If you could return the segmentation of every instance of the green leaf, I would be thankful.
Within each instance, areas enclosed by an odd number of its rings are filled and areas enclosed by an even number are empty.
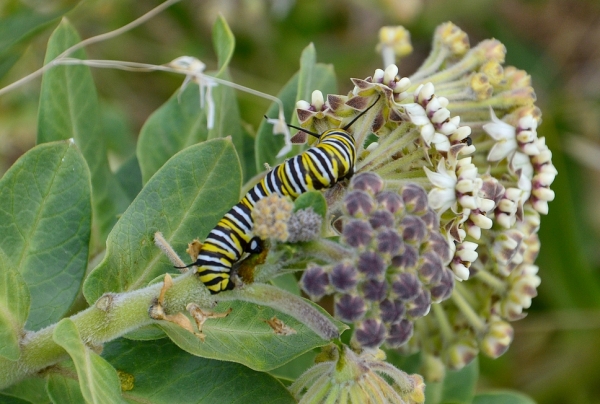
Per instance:
[[[478,394],[473,398],[472,404],[535,404],[534,400],[528,396],[519,392],[507,390],[495,390],[488,392]]]
[[[116,173],[115,176],[121,187],[125,192],[129,200],[133,201],[142,188],[142,176],[136,155],[132,155],[128,160],[123,163]]]
[[[279,312],[271,308],[250,303],[235,301],[221,303],[214,308],[214,312],[224,312],[231,306],[232,312],[227,317],[219,319],[211,319],[204,324],[203,331],[206,336],[204,343],[193,334],[172,323],[161,323],[161,327],[178,346],[188,352],[201,357],[236,362],[260,371],[266,371],[276,368],[314,348],[326,345],[330,341],[323,340],[309,328],[291,316]],[[275,316],[297,332],[294,334],[284,336],[276,335],[269,325],[265,322]],[[337,324],[340,332],[348,327],[332,319]]]
[[[0,403],[7,403],[12,402],[19,403],[23,402],[37,404],[49,404],[51,401],[47,394],[45,389],[46,381],[43,377],[32,376],[34,377],[27,378],[2,390],[0,396]],[[17,400],[19,399],[24,401],[5,401],[7,396],[13,397]]]
[[[212,32],[213,46],[217,55],[219,74],[227,68],[235,50],[235,39],[231,30],[223,16],[219,15],[214,23]]]
[[[118,292],[136,289],[146,285],[152,280],[173,266],[154,244],[154,233],[160,230],[169,243],[182,253],[192,239],[205,237],[221,218],[239,199],[241,172],[238,160],[231,141],[224,139],[216,139],[189,147],[175,155],[153,176],[115,226],[107,241],[107,253],[103,260],[88,276],[84,285],[84,294],[89,303],[95,302],[106,291]]]
[[[116,221],[118,215],[124,211],[129,202],[126,196],[111,172],[108,164],[107,151],[98,114],[99,108],[96,90],[89,69],[84,66],[56,66],[45,73],[42,82],[38,120],[38,144],[53,141],[73,138],[84,156],[90,169],[92,185],[93,225],[92,243],[95,251],[103,248],[105,239]],[[49,40],[45,61],[47,63],[68,48],[81,41],[78,34],[64,18]],[[86,54],[81,49],[71,55],[84,60]]]
[[[39,145],[27,152],[8,170],[0,182],[0,246],[27,284],[31,297],[31,305],[27,329],[37,329],[56,322],[66,313],[77,294],[87,265],[91,218],[89,170],[79,151],[72,142],[62,141]]]
[[[17,2],[16,9],[12,9],[10,13],[0,19],[0,77],[4,76],[6,72],[10,69],[19,58],[26,48],[25,42],[36,33],[63,15],[72,8],[75,4],[61,7],[56,10],[49,13],[42,13],[28,7],[21,2]]]
[[[46,390],[51,399],[53,404],[79,404],[85,402],[81,389],[77,380],[65,376],[57,373],[51,373],[48,377],[46,388]]]
[[[20,355],[19,340],[29,312],[30,304],[30,297],[27,285],[16,268],[11,265],[8,258],[0,248],[0,342],[0,355],[12,360],[18,360]]]
[[[294,202],[294,211],[305,209],[312,207],[314,211],[318,214],[325,219],[327,210],[327,205],[326,201],[324,197],[321,192],[315,191],[311,191],[303,194],[298,197]]]
[[[142,402],[151,404],[186,403],[291,403],[295,402],[284,386],[268,374],[254,371],[236,363],[224,362],[196,357],[184,352],[167,339],[154,341],[140,342],[119,339],[106,344],[102,354],[114,367],[125,374],[133,376],[133,389],[123,392],[123,396],[132,402]]]
[[[73,321],[67,318],[60,321],[56,326],[53,332],[53,340],[67,351],[74,363],[79,381],[81,392],[86,402],[95,403],[115,403],[124,402],[121,395],[119,379],[115,370],[108,362],[85,346]]]
[[[437,403],[470,404],[475,394],[475,389],[479,374],[479,367],[477,358],[462,369],[457,371],[447,371],[443,382],[437,383],[427,383],[426,394],[426,402]]]
[[[286,118],[291,121],[296,120],[295,105],[298,100],[304,99],[310,102],[312,91],[319,89],[325,94],[336,93],[336,77],[332,66],[318,63],[313,66],[309,63],[311,59],[310,46],[303,54],[303,65],[300,71],[293,76],[285,85],[278,95],[278,98],[284,103],[284,113]],[[273,135],[273,127],[264,120],[259,127],[256,138],[256,165],[258,173],[264,171],[264,162],[272,166],[276,165],[283,161],[283,157],[278,160],[276,156],[284,145],[284,140],[282,135]],[[278,108],[277,104],[272,104],[267,111],[267,116],[272,117],[277,117],[278,113]],[[295,146],[290,155],[296,154],[307,146]],[[300,94],[308,94],[307,98],[302,98],[298,96]],[[310,73],[305,73],[306,69]]]
[[[150,179],[173,155],[187,147],[206,140],[208,135],[206,120],[206,109],[201,109],[199,100],[198,85],[188,85],[183,91],[178,90],[170,99],[152,114],[144,124],[141,130],[136,151],[142,175],[143,183],[147,183]]]
[[[31,404],[32,402],[20,398],[7,395],[3,394],[0,393],[0,402],[3,404]]]
[[[245,152],[247,142],[241,123],[240,115],[235,92],[232,88],[220,84],[211,90],[214,107],[214,125],[212,129],[207,129],[208,95],[205,100],[205,106],[201,108],[199,88],[196,84],[190,84],[182,91],[178,90],[167,102],[151,115],[142,128],[137,148],[137,153],[144,183],[173,155],[186,147],[206,140],[231,136],[241,162],[245,177],[250,177],[254,173],[246,169]],[[226,80],[231,80],[227,70],[227,66],[233,53],[235,42],[233,35],[223,18],[219,17],[215,23],[213,30],[213,43],[218,57],[219,67],[216,77]]]

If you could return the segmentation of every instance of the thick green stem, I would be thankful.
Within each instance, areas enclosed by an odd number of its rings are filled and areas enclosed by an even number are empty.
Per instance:
[[[96,303],[87,309],[70,317],[74,322],[84,342],[91,346],[99,345],[119,337],[130,331],[155,322],[149,317],[148,310],[159,294],[163,283],[158,283],[145,288],[126,293],[107,293],[100,297]],[[27,332],[21,342],[21,357],[16,361],[12,361],[0,356],[0,389],[15,383],[27,376],[34,374],[69,357],[66,351],[54,342],[52,338],[56,323],[36,332]],[[175,313],[184,310],[187,303],[194,302],[205,307],[210,307],[214,301],[197,277],[190,272],[175,279],[172,286],[166,294],[164,305],[166,311]]]

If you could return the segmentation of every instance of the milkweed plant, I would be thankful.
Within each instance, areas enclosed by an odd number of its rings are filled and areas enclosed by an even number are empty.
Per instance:
[[[356,78],[340,78],[347,91],[336,95],[333,67],[316,62],[316,50],[311,44],[301,53],[299,70],[275,97],[233,83],[227,69],[234,50],[234,38],[223,17],[216,19],[212,39],[218,59],[217,69],[209,72],[199,59],[185,56],[161,65],[86,59],[83,47],[106,37],[82,41],[67,19],[59,23],[48,42],[39,100],[37,145],[21,156],[0,180],[0,380],[1,394],[36,402],[251,402],[358,403],[487,402],[485,398],[527,403],[531,400],[517,392],[475,393],[478,354],[496,359],[508,350],[513,338],[512,322],[524,318],[541,281],[535,261],[541,246],[536,232],[554,194],[550,187],[557,173],[545,140],[536,131],[542,120],[529,74],[505,63],[506,47],[493,38],[471,46],[467,34],[451,22],[438,26],[433,35],[431,53],[413,74],[402,75],[402,58],[412,51],[409,33],[401,26],[380,28],[377,50],[382,62],[374,72],[355,66]],[[362,114],[348,129],[357,152],[352,175],[321,191],[308,191],[292,199],[276,192],[258,201],[251,211],[252,235],[261,241],[261,251],[244,255],[228,272],[234,289],[211,294],[192,267],[209,232],[270,169],[284,163],[283,185],[299,174],[286,160],[318,144],[308,133],[318,134],[344,126]],[[183,84],[142,126],[135,155],[116,171],[110,169],[95,86],[90,73],[92,68],[117,68],[137,72],[161,70],[182,75]],[[235,91],[245,91],[274,101],[256,132],[241,122]],[[312,181],[340,168],[327,156],[309,169]]]

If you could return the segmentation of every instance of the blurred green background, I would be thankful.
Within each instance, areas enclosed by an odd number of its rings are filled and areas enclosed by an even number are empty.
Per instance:
[[[236,82],[275,95],[297,69],[301,50],[312,41],[317,49],[318,61],[334,65],[338,78],[338,93],[344,94],[352,89],[350,77],[367,77],[383,63],[375,50],[378,28],[384,25],[404,25],[412,34],[414,53],[400,62],[400,74],[410,75],[427,55],[436,25],[451,20],[469,34],[472,45],[491,36],[504,43],[508,50],[506,65],[513,65],[530,73],[544,117],[537,135],[546,137],[559,173],[552,187],[557,192],[548,217],[543,218],[540,234],[542,248],[538,261],[542,283],[528,317],[515,323],[515,340],[508,353],[496,361],[481,357],[480,388],[515,388],[528,394],[541,403],[600,403],[600,285],[598,273],[600,261],[600,207],[600,113],[600,1],[537,0],[533,1],[501,0],[385,0],[375,1],[269,0],[183,0],[154,19],[117,38],[87,48],[88,57],[161,64],[183,55],[197,56],[211,69],[217,67],[211,39],[211,27],[218,13],[224,14],[238,42],[230,70]],[[152,0],[88,0],[84,2],[48,0],[1,0],[0,5],[0,84],[1,88],[42,66],[46,41],[61,16],[66,15],[84,39],[123,26],[161,2]],[[134,152],[136,136],[146,118],[178,88],[183,77],[164,73],[133,73],[104,69],[93,69],[111,138],[130,139],[112,143],[111,164],[115,169]],[[39,78],[0,98],[0,175],[23,153],[35,144]],[[269,102],[239,92],[242,117],[256,129]]]

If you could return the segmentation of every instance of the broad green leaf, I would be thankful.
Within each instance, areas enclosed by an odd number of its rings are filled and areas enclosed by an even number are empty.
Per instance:
[[[85,402],[81,389],[77,380],[57,373],[51,373],[48,377],[46,388],[46,390],[51,399],[53,404],[79,404]]]
[[[116,221],[118,215],[124,211],[129,201],[118,183],[113,176],[108,165],[107,151],[100,119],[97,94],[89,68],[82,66],[56,66],[45,73],[42,82],[38,120],[38,144],[53,141],[73,138],[84,156],[90,169],[92,185],[93,227],[92,242],[94,251],[103,248],[105,239]],[[64,19],[49,39],[45,61],[47,63],[68,48],[81,41],[78,34],[68,22]],[[85,53],[81,49],[71,56],[84,59]]]
[[[219,74],[227,68],[235,50],[235,39],[231,30],[223,16],[219,15],[214,23],[212,33],[213,46],[217,55]]]
[[[2,77],[14,64],[20,57],[23,52],[26,48],[26,40],[70,10],[76,2],[71,1],[71,5],[64,6],[50,12],[40,12],[30,8],[22,2],[17,2],[16,9],[12,8],[11,12],[0,18],[0,77]]]
[[[174,342],[184,350],[200,357],[236,362],[260,371],[266,371],[276,368],[310,350],[324,345],[330,342],[322,339],[309,328],[291,316],[279,312],[268,307],[239,301],[233,302],[222,302],[212,310],[217,313],[226,311],[230,306],[233,310],[227,317],[219,319],[210,319],[204,324],[203,331],[206,336],[204,343],[193,334],[172,323],[161,323],[161,327]],[[265,321],[275,316],[297,332],[294,334],[283,336],[277,335]],[[348,327],[332,319],[341,332]]]
[[[322,217],[325,218],[327,209],[327,205],[326,201],[324,197],[320,192],[315,191],[311,191],[303,194],[298,197],[294,202],[294,211],[305,209],[312,207],[314,211]]]
[[[0,402],[4,404],[32,404],[32,402],[20,398],[7,395],[0,393]]]
[[[0,355],[12,360],[16,360],[20,357],[19,339],[28,315],[30,304],[30,297],[27,285],[16,268],[13,267],[1,249],[0,250],[0,342]]]
[[[105,292],[118,292],[132,290],[145,286],[153,279],[173,266],[154,244],[154,232],[161,231],[166,239],[183,256],[188,243],[197,238],[203,239],[229,209],[239,201],[241,175],[239,163],[232,142],[227,139],[216,139],[189,147],[175,155],[153,176],[117,223],[107,240],[107,253],[103,260],[88,276],[84,285],[84,294],[89,303],[93,302]]]
[[[200,109],[199,90],[198,85],[190,84],[182,91],[178,90],[170,99],[152,114],[144,124],[141,130],[136,151],[142,175],[143,182],[146,183],[173,155],[187,147],[207,139],[208,133],[206,118],[206,109]]]
[[[473,398],[472,404],[535,404],[535,401],[531,398],[522,393],[516,391],[504,390],[496,390],[492,391],[478,394]]]
[[[179,90],[162,106],[150,116],[141,130],[136,152],[138,157],[144,183],[146,183],[163,164],[176,153],[186,147],[206,140],[231,136],[239,157],[242,162],[242,167],[245,171],[245,141],[235,93],[232,88],[220,84],[211,89],[211,98],[206,94],[204,108],[200,103],[200,88],[195,84],[190,84],[183,91]],[[219,16],[213,29],[213,43],[218,57],[219,69],[215,76],[226,80],[230,80],[227,70],[227,66],[232,56],[235,44],[234,37],[223,18]],[[214,101],[214,127],[209,130],[207,126],[208,103]],[[253,172],[243,173],[246,177],[251,176]]]
[[[91,403],[119,403],[124,401],[121,395],[120,382],[115,369],[103,358],[89,349],[82,341],[74,322],[67,318],[59,322],[53,332],[53,341],[64,348],[72,359],[76,369],[81,392],[86,402]]]
[[[295,402],[284,386],[267,373],[257,372],[236,363],[218,361],[196,357],[184,352],[167,339],[144,342],[139,342],[119,339],[105,345],[102,355],[118,370],[133,377],[133,389],[123,392],[123,396],[131,402],[142,402],[150,404],[186,403],[235,403],[239,404],[252,403],[291,403]]]
[[[0,246],[27,284],[31,297],[31,306],[26,328],[35,330],[58,321],[67,311],[77,294],[87,265],[91,217],[89,172],[86,163],[75,145],[67,140],[37,146],[26,153],[8,170],[0,182]]]
[[[287,120],[292,121],[296,118],[295,109],[295,105],[298,100],[302,99],[297,95],[308,93],[309,95],[306,101],[311,102],[310,94],[315,90],[321,90],[325,96],[336,92],[336,80],[334,71],[332,66],[318,63],[313,66],[306,64],[312,73],[310,76],[305,74],[302,69],[290,79],[278,95],[284,105],[284,113]],[[264,162],[273,166],[283,161],[283,158],[277,159],[276,156],[284,145],[284,140],[282,135],[273,135],[273,127],[264,120],[259,127],[256,138],[256,165],[258,173],[264,171]],[[272,104],[267,111],[267,116],[274,118],[278,116],[278,109],[277,104]],[[308,146],[295,146],[290,155],[298,153]],[[310,52],[308,52],[306,57],[310,56]]]
[[[23,401],[14,401],[15,403],[19,403],[23,402],[37,404],[49,404],[51,401],[47,394],[45,389],[46,381],[44,378],[34,376],[23,380],[4,389],[0,393],[0,403],[6,403],[12,401],[5,401],[7,396],[13,397]]]
[[[459,371],[447,371],[444,380],[438,383],[427,383],[427,387],[425,391],[426,395],[426,402],[437,403],[470,404],[475,394],[475,389],[479,374],[479,368],[478,359],[476,359]]]
[[[133,201],[142,188],[142,176],[138,162],[137,156],[134,154],[129,159],[124,162],[115,174],[115,176],[121,187],[124,191],[130,201]]]

